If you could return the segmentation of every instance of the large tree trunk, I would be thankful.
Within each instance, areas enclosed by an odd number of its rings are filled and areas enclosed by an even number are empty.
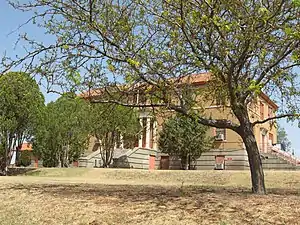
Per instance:
[[[185,158],[185,165],[184,169],[187,170],[189,170],[189,157],[188,154]]]
[[[250,167],[251,174],[252,188],[252,192],[256,194],[266,194],[266,192],[264,180],[264,176],[261,159],[257,143],[255,138],[252,124],[251,124],[249,120],[246,124],[242,124],[241,126],[241,130],[242,130],[240,134],[242,138],[245,145],[248,156],[248,159]]]
[[[0,165],[0,176],[6,176],[6,169],[5,158],[1,158],[0,162],[1,160]]]
[[[264,176],[261,159],[259,151],[255,137],[253,132],[253,128],[251,127],[251,129],[247,128],[242,138],[246,147],[246,150],[248,154],[248,159],[250,167],[252,184],[252,189],[253,193],[262,194],[266,194],[266,192],[264,180]]]
[[[252,192],[256,194],[266,194],[265,182],[264,181],[264,176],[261,159],[260,154],[257,143],[254,133],[253,126],[251,122],[248,113],[246,105],[245,107],[240,107],[233,109],[234,112],[238,119],[240,123],[240,127],[238,131],[239,134],[242,138],[245,145],[248,156],[249,165],[250,167],[252,186]]]
[[[181,169],[184,170],[188,170],[189,168],[189,166],[188,155],[184,155],[186,156],[181,156],[180,160],[181,162]]]

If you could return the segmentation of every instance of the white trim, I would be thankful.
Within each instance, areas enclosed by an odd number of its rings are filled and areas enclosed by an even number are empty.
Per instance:
[[[157,147],[157,122],[155,119],[153,122],[153,149],[156,149]]]
[[[123,136],[124,135],[120,134],[120,148],[123,149],[124,147],[124,143]]]
[[[149,117],[147,117],[146,124],[146,141],[145,146],[146,148],[150,148],[150,128],[151,118]]]
[[[210,105],[212,106],[205,107],[205,109],[218,108],[226,108],[231,106],[221,105]]]
[[[143,133],[143,128],[144,130],[143,125],[143,117],[140,117],[139,120],[140,124],[142,128],[142,131],[140,136],[139,139],[138,147],[142,147]]]

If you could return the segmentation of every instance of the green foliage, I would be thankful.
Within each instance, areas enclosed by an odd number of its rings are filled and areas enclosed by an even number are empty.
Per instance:
[[[277,143],[281,144],[281,147],[283,151],[287,151],[290,152],[292,151],[291,146],[291,142],[288,138],[288,136],[284,128],[282,127],[278,124],[277,125]]]
[[[300,7],[300,1],[298,0],[292,0],[292,1],[296,7]]]
[[[44,166],[49,167],[57,166],[60,162],[63,166],[68,166],[69,163],[78,159],[87,146],[89,130],[88,123],[88,105],[84,100],[76,98],[73,94],[66,94],[54,102],[52,102],[47,105],[39,125],[36,131],[33,148],[34,148],[34,154],[40,157],[43,161]]]
[[[269,0],[263,3],[259,0],[242,2],[237,0],[231,1],[229,5],[227,0],[216,1],[204,1],[196,5],[193,0],[181,1],[177,0],[171,1],[142,1],[138,0],[117,2],[111,1],[93,1],[92,5],[83,1],[79,3],[69,0],[64,1],[56,0],[51,1],[35,0],[25,3],[9,0],[15,9],[36,11],[37,7],[41,12],[38,16],[33,18],[33,23],[45,28],[48,33],[56,37],[56,42],[48,46],[42,44],[26,35],[24,39],[34,52],[40,53],[42,63],[31,63],[33,71],[43,75],[48,80],[51,73],[51,83],[62,85],[64,89],[74,90],[80,88],[104,87],[108,85],[123,83],[133,85],[141,81],[157,86],[157,96],[163,96],[163,91],[167,88],[177,90],[179,84],[171,85],[165,81],[169,78],[178,78],[186,74],[198,73],[202,71],[211,72],[215,75],[213,84],[208,90],[210,97],[218,97],[222,94],[222,99],[230,101],[232,106],[246,105],[246,100],[263,92],[278,92],[277,96],[286,102],[289,110],[296,107],[292,103],[298,95],[293,69],[297,64],[299,56],[300,29],[298,25],[300,14],[299,0],[290,0],[282,2],[281,0]],[[35,54],[29,54],[22,60],[3,58],[3,65],[8,68],[12,63],[21,64],[34,59]],[[220,81],[226,85],[219,85]],[[51,11],[57,12],[52,15]]]
[[[133,145],[130,143],[136,139],[138,130],[138,120],[135,111],[129,108],[112,104],[90,104],[81,98],[77,98],[73,93],[67,93],[56,101],[52,102],[47,105],[40,123],[36,131],[33,148],[34,148],[34,154],[42,158],[44,167],[55,167],[59,165],[66,166],[73,161],[77,160],[88,146],[90,136],[96,137],[100,144],[100,149],[103,154],[103,159],[105,166],[109,165],[112,159],[113,151],[115,146],[120,144],[120,140],[121,134],[126,140],[128,145]]]
[[[159,138],[158,142],[159,148],[162,152],[174,156],[179,156],[184,164],[189,157],[193,160],[201,156],[202,153],[212,148],[212,138],[208,137],[207,134],[208,127],[202,125],[195,120],[181,115],[176,115],[175,117],[168,120],[163,124],[163,128],[159,134]]]
[[[18,166],[22,166],[26,167],[30,165],[31,165],[31,160],[32,152],[27,150],[20,152],[19,153],[19,158],[17,164]]]
[[[7,156],[10,156],[11,150],[16,149],[16,147],[23,143],[24,140],[31,138],[33,134],[43,110],[44,106],[44,98],[36,82],[29,74],[21,72],[9,72],[0,76],[0,141],[1,159],[2,171],[5,166],[5,152],[7,152]],[[9,162],[11,157],[6,157]]]
[[[135,110],[130,108],[114,104],[93,104],[90,108],[90,120],[89,124],[90,124],[91,135],[97,138],[99,142],[101,155],[103,162],[103,167],[108,166],[111,162],[115,146],[118,147],[121,143],[121,137],[123,137],[123,144],[127,147],[132,148],[135,142],[138,137],[138,133],[139,129],[138,115]]]
[[[183,75],[198,73],[204,71],[213,73],[213,77],[207,89],[207,94],[199,96],[206,100],[198,102],[203,109],[209,100],[219,97],[230,104],[231,113],[238,119],[231,121],[224,113],[224,118],[208,118],[202,115],[198,121],[205,125],[216,126],[231,129],[238,133],[244,141],[249,157],[255,157],[248,161],[256,166],[250,166],[252,174],[257,173],[253,178],[262,179],[257,181],[253,191],[259,186],[264,189],[261,163],[257,162],[259,153],[257,143],[246,143],[247,140],[255,140],[253,132],[247,133],[252,126],[247,114],[247,104],[262,92],[274,96],[278,102],[282,103],[281,112],[285,114],[291,112],[296,114],[300,112],[298,76],[294,69],[299,65],[300,27],[300,0],[257,0],[251,1],[229,0],[209,1],[182,0],[164,1],[159,0],[147,1],[136,0],[128,1],[86,1],[58,0],[46,1],[42,0],[22,1],[8,0],[14,8],[24,11],[40,12],[31,19],[33,23],[45,29],[47,33],[54,37],[55,42],[48,45],[26,35],[22,36],[26,44],[25,48],[31,50],[27,55],[14,58],[4,57],[2,61],[3,68],[9,69],[17,65],[26,64],[33,72],[37,72],[53,84],[63,86],[63,89],[92,88],[115,86],[117,91],[124,82],[129,90],[134,90],[137,84],[144,83],[156,87],[156,93],[167,108],[185,114],[190,115],[186,108],[186,101],[180,97],[181,79]],[[166,91],[179,95],[179,104],[175,104],[171,98],[166,98]],[[82,76],[72,75],[80,71]],[[116,96],[107,95],[110,99]],[[254,138],[247,138],[250,134]]]

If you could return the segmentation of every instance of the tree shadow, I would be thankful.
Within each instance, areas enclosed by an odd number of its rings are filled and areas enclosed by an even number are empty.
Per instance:
[[[124,202],[141,202],[148,201],[155,202],[160,205],[168,202],[172,202],[182,198],[190,199],[197,198],[209,195],[228,198],[237,197],[242,199],[251,196],[255,196],[249,189],[245,188],[221,187],[197,186],[188,186],[182,187],[176,186],[168,186],[122,185],[85,184],[14,184],[9,187],[4,187],[8,189],[34,191],[38,192],[42,194],[47,194],[59,197],[74,197],[82,199],[91,200],[95,199],[98,197],[112,197]],[[300,190],[294,189],[268,188],[268,196],[273,195],[282,196],[300,196]]]
[[[107,205],[112,206],[124,208],[129,207],[129,212],[137,214],[143,218],[150,218],[154,215],[160,215],[177,212],[179,213],[184,212],[184,215],[189,215],[199,219],[199,215],[206,218],[209,217],[212,224],[216,224],[223,220],[225,215],[230,216],[227,218],[235,218],[235,220],[239,220],[240,224],[270,224],[269,217],[256,218],[258,213],[264,213],[264,216],[273,211],[262,212],[262,208],[274,207],[274,210],[280,203],[287,204],[291,199],[294,206],[299,200],[299,190],[295,189],[278,189],[274,188],[268,189],[270,195],[262,196],[253,195],[250,190],[246,188],[199,186],[161,186],[139,185],[116,185],[94,184],[30,184],[24,183],[22,184],[10,184],[2,186],[2,190],[10,192],[14,190],[24,192],[28,195],[32,195],[41,198],[41,196],[50,197],[54,202],[64,200],[70,201],[70,204],[88,205],[93,204],[99,207]],[[294,212],[289,221],[293,221],[298,214]],[[94,225],[103,224],[96,220],[89,224]],[[285,221],[285,218],[280,217],[279,220]],[[249,221],[254,221],[253,223],[249,223]],[[285,206],[284,210],[288,210]]]
[[[9,168],[8,171],[7,175],[10,176],[14,176],[26,174],[26,173],[35,171],[38,169],[31,167],[17,167],[15,168]]]

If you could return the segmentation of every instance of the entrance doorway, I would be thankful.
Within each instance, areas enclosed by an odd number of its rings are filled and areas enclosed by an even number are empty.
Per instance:
[[[160,169],[164,170],[168,170],[169,168],[169,156],[161,156],[160,165]]]
[[[154,170],[155,168],[155,156],[151,155],[149,155],[149,170]]]

